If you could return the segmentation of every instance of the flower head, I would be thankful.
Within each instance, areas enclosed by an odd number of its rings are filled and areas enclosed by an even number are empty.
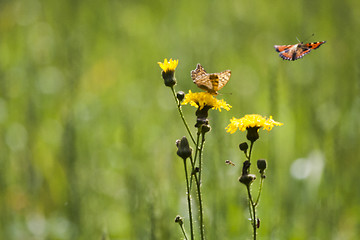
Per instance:
[[[221,113],[221,108],[225,109],[225,110],[229,111],[232,106],[226,103],[223,99],[219,100],[209,93],[205,92],[198,92],[192,93],[190,89],[189,91],[190,92],[186,94],[184,99],[182,103],[182,105],[190,104],[192,106],[199,108],[201,111],[204,107],[213,109],[215,110],[219,110]]]
[[[246,115],[242,118],[238,119],[234,117],[230,120],[230,124],[226,127],[227,132],[229,132],[232,134],[236,132],[237,130],[244,131],[250,128],[257,128],[257,130],[262,127],[263,127],[264,130],[268,130],[269,131],[275,126],[279,126],[283,125],[283,123],[277,122],[272,119],[272,116],[268,119],[257,114],[252,114],[250,115]]]
[[[162,70],[162,76],[164,80],[164,84],[169,87],[173,87],[176,83],[175,74],[175,70],[178,64],[178,60],[174,60],[170,59],[169,63],[166,58],[165,60],[164,58],[164,63],[160,62],[158,62],[158,63]]]
[[[168,62],[166,58],[165,57],[164,62],[165,63],[159,62],[158,63],[161,68],[165,73],[170,72],[174,72],[178,64],[178,60],[174,60],[170,59]]]

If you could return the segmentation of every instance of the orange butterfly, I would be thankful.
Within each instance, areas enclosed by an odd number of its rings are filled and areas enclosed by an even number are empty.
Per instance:
[[[285,60],[288,60],[293,61],[303,57],[305,55],[309,53],[312,49],[316,49],[320,47],[323,44],[327,42],[325,41],[319,41],[321,42],[316,42],[304,44],[301,42],[297,44],[293,45],[276,45],[274,46],[277,52],[280,52],[279,56]]]
[[[200,88],[204,90],[213,95],[217,95],[219,90],[224,87],[229,80],[231,75],[231,71],[229,70],[224,71],[220,73],[214,73],[208,74],[205,70],[201,65],[202,64],[197,64],[197,65],[196,69],[191,71],[191,76],[193,80],[194,83]]]

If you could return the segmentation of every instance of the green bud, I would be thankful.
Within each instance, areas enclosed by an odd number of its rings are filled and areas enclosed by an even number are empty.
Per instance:
[[[267,167],[267,163],[265,159],[261,159],[257,160],[257,166],[260,172],[261,173],[265,172],[264,171]]]
[[[239,182],[240,182],[247,186],[250,186],[252,182],[256,179],[256,176],[253,174],[246,174],[248,175],[243,175],[239,178]]]
[[[205,124],[201,126],[201,131],[203,134],[210,131],[211,129],[210,125],[209,124]]]
[[[184,98],[185,96],[185,93],[182,91],[178,91],[177,94],[177,98],[181,103]]]
[[[183,225],[183,218],[181,216],[177,215],[175,219],[175,223],[180,223],[178,224]]]
[[[240,150],[246,152],[248,148],[248,144],[245,142],[244,142],[240,144],[239,145]]]
[[[185,160],[187,158],[191,156],[192,152],[192,150],[189,145],[187,138],[185,136],[181,139],[176,141],[176,145],[178,148],[177,155]]]

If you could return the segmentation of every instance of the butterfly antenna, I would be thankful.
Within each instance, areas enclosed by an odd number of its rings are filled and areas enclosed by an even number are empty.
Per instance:
[[[313,33],[312,35],[306,38],[303,42],[305,42],[316,34]],[[296,38],[300,44],[300,42],[301,42],[298,38],[297,36]]]
[[[220,93],[217,95],[232,95],[232,93],[230,92],[226,92],[224,93]]]
[[[315,34],[314,33],[306,39],[306,41],[312,37],[314,37]]]

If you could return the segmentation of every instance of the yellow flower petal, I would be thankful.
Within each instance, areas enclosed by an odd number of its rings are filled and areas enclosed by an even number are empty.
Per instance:
[[[166,57],[164,60],[164,63],[160,62],[158,62],[158,63],[160,67],[164,72],[175,71],[176,68],[178,64],[178,60],[174,60],[170,59],[168,62]]]
[[[251,115],[246,115],[242,118],[238,119],[234,117],[230,119],[230,123],[226,128],[227,132],[231,134],[235,133],[237,130],[244,131],[249,128],[253,127],[257,127],[259,128],[263,127],[264,130],[268,130],[269,131],[275,126],[279,126],[283,125],[283,123],[277,122],[272,119],[272,116],[268,119],[257,114],[249,114]]]
[[[184,99],[181,105],[185,105],[189,103],[190,105],[200,109],[200,110],[204,108],[206,106],[208,106],[215,110],[219,110],[221,113],[221,109],[225,109],[225,110],[229,111],[232,106],[226,103],[223,99],[219,100],[209,93],[205,92],[198,92],[192,93],[190,89],[189,91],[190,92],[186,94]]]

